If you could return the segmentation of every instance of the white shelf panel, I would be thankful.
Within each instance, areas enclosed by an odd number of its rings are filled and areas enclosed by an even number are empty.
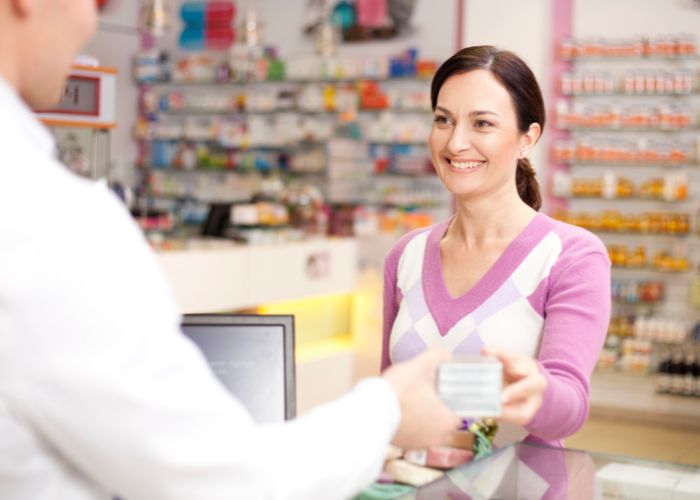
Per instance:
[[[226,242],[211,246],[194,244],[187,250],[160,252],[158,258],[170,282],[182,313],[212,313],[253,307],[271,302],[323,295],[351,292],[355,287],[356,273],[357,245],[355,239],[320,239],[273,245],[238,245]]]

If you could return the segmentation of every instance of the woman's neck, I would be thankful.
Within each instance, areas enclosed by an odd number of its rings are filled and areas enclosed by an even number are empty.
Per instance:
[[[478,199],[461,200],[457,199],[456,215],[451,223],[446,236],[462,242],[466,249],[480,248],[503,242],[510,242],[525,228],[534,217],[537,212],[522,201],[516,192],[514,193],[506,193],[502,196],[497,197],[491,196]]]

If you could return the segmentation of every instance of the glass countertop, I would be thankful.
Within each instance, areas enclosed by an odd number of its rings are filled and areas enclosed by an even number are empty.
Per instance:
[[[398,498],[405,500],[416,499],[435,500],[448,499],[452,500],[511,499],[525,500],[554,499],[586,500],[590,499],[641,500],[655,500],[659,499],[680,500],[700,499],[700,468],[692,466],[569,449],[554,448],[531,444],[519,443],[497,450],[490,456],[448,471],[443,477]]]

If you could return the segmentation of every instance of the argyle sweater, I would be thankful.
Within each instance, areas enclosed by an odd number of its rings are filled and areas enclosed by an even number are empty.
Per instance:
[[[559,444],[561,439],[574,433],[582,426],[588,415],[589,381],[604,341],[610,314],[610,264],[605,247],[598,238],[586,230],[554,220],[538,213],[522,232],[513,240],[490,270],[464,295],[454,298],[449,294],[442,275],[440,244],[451,220],[409,233],[397,242],[386,258],[384,274],[384,313],[382,370],[393,363],[409,359],[432,345],[439,344],[456,353],[478,353],[483,345],[487,345],[519,352],[535,357],[548,383],[540,409],[518,438],[530,433],[529,440]]]

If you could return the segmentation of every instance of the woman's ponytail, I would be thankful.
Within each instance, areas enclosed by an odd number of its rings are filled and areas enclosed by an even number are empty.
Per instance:
[[[520,157],[517,161],[516,182],[518,193],[521,199],[530,207],[537,211],[541,208],[541,198],[538,181],[536,179],[536,175],[534,170],[530,163],[529,159]]]

